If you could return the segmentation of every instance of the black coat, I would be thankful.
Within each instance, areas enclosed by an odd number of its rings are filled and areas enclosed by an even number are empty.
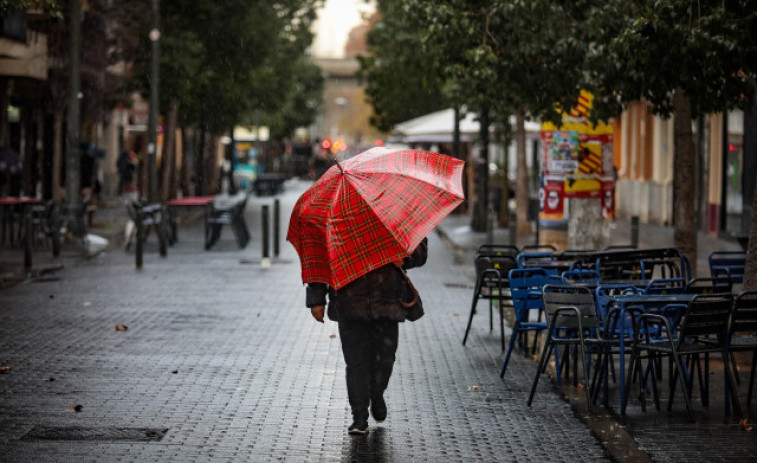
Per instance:
[[[381,320],[406,321],[406,309],[400,303],[400,298],[406,301],[412,300],[413,296],[402,271],[392,263],[380,267],[336,290],[322,283],[311,283],[307,285],[306,306],[310,308],[320,305],[326,305],[326,297],[328,293],[328,316],[331,321],[350,320]],[[403,269],[408,269],[424,265],[427,258],[427,239],[426,237],[414,251],[411,256],[404,259]]]

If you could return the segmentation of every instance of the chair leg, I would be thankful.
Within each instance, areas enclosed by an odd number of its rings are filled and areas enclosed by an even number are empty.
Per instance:
[[[587,352],[585,344],[582,336],[579,342],[579,346],[580,362],[578,358],[576,363],[581,363],[583,369],[584,377],[584,388],[586,396],[588,411],[591,412],[592,408],[591,396],[589,378],[589,373],[586,360],[587,358]]]
[[[726,381],[726,401],[726,411],[728,411],[728,392],[730,392],[730,402],[733,405],[735,413],[739,418],[743,417],[741,405],[736,386],[734,371],[728,362],[728,355],[724,347],[723,349],[722,356],[726,373],[725,381]]]
[[[502,300],[500,297],[498,300],[498,307],[500,327],[501,348],[502,352],[505,352],[505,341],[504,318],[504,313]]]
[[[513,328],[510,341],[508,346],[500,373],[500,378],[504,378],[505,372],[507,368],[518,334],[520,330],[520,318],[516,311],[516,321]]]
[[[673,356],[675,361],[675,371],[674,375],[679,381],[681,386],[690,420],[691,422],[695,421],[691,400],[686,379],[686,370],[680,355],[674,350]],[[675,377],[671,384],[670,395],[668,407],[668,411],[672,409],[673,397],[675,386]]]
[[[626,415],[628,401],[630,388],[636,367],[639,362],[639,353],[637,348],[634,348],[632,352],[631,357],[629,364],[629,369],[625,379],[626,380],[625,389],[627,391],[622,401],[621,406],[621,417],[625,417]]]
[[[535,394],[537,387],[539,378],[542,372],[546,367],[551,346],[551,340],[549,337],[545,343],[541,356],[532,385],[527,403],[529,407],[532,405],[533,398]]]
[[[469,318],[466,329],[464,337],[462,343],[464,347],[465,345],[471,328],[473,317],[476,311],[476,307],[478,302],[481,289],[481,284],[477,283],[474,293],[470,311]]]

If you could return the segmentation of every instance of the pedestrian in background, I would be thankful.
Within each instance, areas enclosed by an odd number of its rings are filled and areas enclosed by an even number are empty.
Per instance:
[[[134,151],[128,149],[122,152],[117,161],[117,167],[119,175],[119,192],[122,196],[125,203],[136,201],[138,198],[136,180],[137,156]]]
[[[398,341],[398,325],[407,319],[407,307],[402,302],[413,298],[406,295],[414,288],[410,288],[403,270],[423,266],[427,258],[427,237],[422,242],[409,257],[380,267],[336,290],[323,283],[309,283],[306,290],[306,304],[317,321],[323,323],[327,296],[328,300],[328,319],[338,322],[343,354],[346,366],[346,377],[348,396],[354,421],[347,430],[351,434],[366,434],[368,430],[369,407],[371,415],[376,422],[383,422],[387,416],[387,406],[383,396],[392,373]]]

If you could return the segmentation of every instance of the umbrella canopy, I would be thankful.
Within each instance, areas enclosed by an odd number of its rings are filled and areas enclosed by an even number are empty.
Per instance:
[[[9,147],[4,146],[0,148],[0,172],[6,172],[12,174],[16,173],[21,171],[22,167],[22,163],[21,158],[18,152],[13,149]]]
[[[287,237],[297,251],[301,261],[303,283],[321,282],[337,289],[374,269],[409,255],[445,216],[464,200],[462,185],[463,162],[445,155],[419,150],[393,150],[385,148],[373,148],[332,167],[299,198],[292,212]]]

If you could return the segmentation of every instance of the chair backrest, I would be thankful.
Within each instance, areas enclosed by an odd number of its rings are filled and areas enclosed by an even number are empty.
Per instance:
[[[643,290],[645,294],[677,294],[684,293],[686,288],[686,281],[682,278],[657,278],[650,281]]]
[[[521,252],[517,247],[512,245],[498,244],[483,244],[478,247],[477,255],[502,256],[508,256],[515,257]]]
[[[644,281],[656,278],[683,278],[687,282],[691,277],[691,271],[689,262],[681,252],[674,248],[662,248],[658,249],[638,249],[606,251],[595,254],[597,269],[604,280],[640,280]]]
[[[593,292],[589,288],[581,286],[565,285],[556,285],[548,284],[543,287],[542,294],[545,312],[548,318],[551,319],[557,310],[564,307],[574,307],[578,309],[582,328],[597,328],[599,324]],[[579,326],[577,317],[572,313],[562,312],[556,317],[555,326],[566,327],[577,327]]]
[[[516,257],[517,263],[519,268],[538,267],[544,264],[549,264],[557,260],[557,259],[554,253],[550,251],[540,251],[536,252],[521,252]]]
[[[732,293],[732,282],[729,276],[726,275],[722,276],[709,278],[703,277],[691,279],[687,284],[686,289],[686,293],[693,294],[711,294]]]
[[[607,321],[610,312],[613,308],[614,298],[618,296],[631,295],[638,295],[643,293],[643,290],[631,284],[600,285],[595,290],[595,299],[598,315],[603,323]],[[628,328],[632,328],[632,323],[629,319],[624,327]]]
[[[684,343],[688,337],[716,336],[719,341],[723,341],[727,333],[732,310],[733,298],[729,295],[696,295],[689,303],[680,322],[679,343]]]
[[[558,251],[555,246],[548,244],[532,244],[530,245],[526,245],[522,247],[522,252],[552,252],[554,253]]]
[[[724,275],[728,275],[731,279],[733,283],[738,284],[743,283],[743,278],[745,269],[746,255],[746,251],[714,251],[709,254],[708,259],[711,277],[715,277]]]
[[[757,330],[757,291],[744,291],[737,295],[734,300],[729,333],[732,335],[740,333],[747,333],[753,335]]]
[[[509,271],[509,282],[513,304],[516,310],[533,309],[539,309],[543,308],[543,303],[541,295],[542,289],[549,281],[549,275],[544,269],[538,268],[530,268],[524,269],[516,268]]]
[[[577,284],[597,285],[600,280],[599,274],[593,270],[580,270],[569,270],[562,273],[561,277],[562,283],[566,285]]]
[[[517,267],[517,262],[513,256],[505,255],[501,255],[495,256],[483,254],[478,254],[474,259],[474,264],[477,280],[481,281],[483,278],[483,283],[489,284],[493,284],[495,279],[494,272],[486,272],[494,270],[498,273],[500,278],[505,281],[507,280],[509,271]]]

